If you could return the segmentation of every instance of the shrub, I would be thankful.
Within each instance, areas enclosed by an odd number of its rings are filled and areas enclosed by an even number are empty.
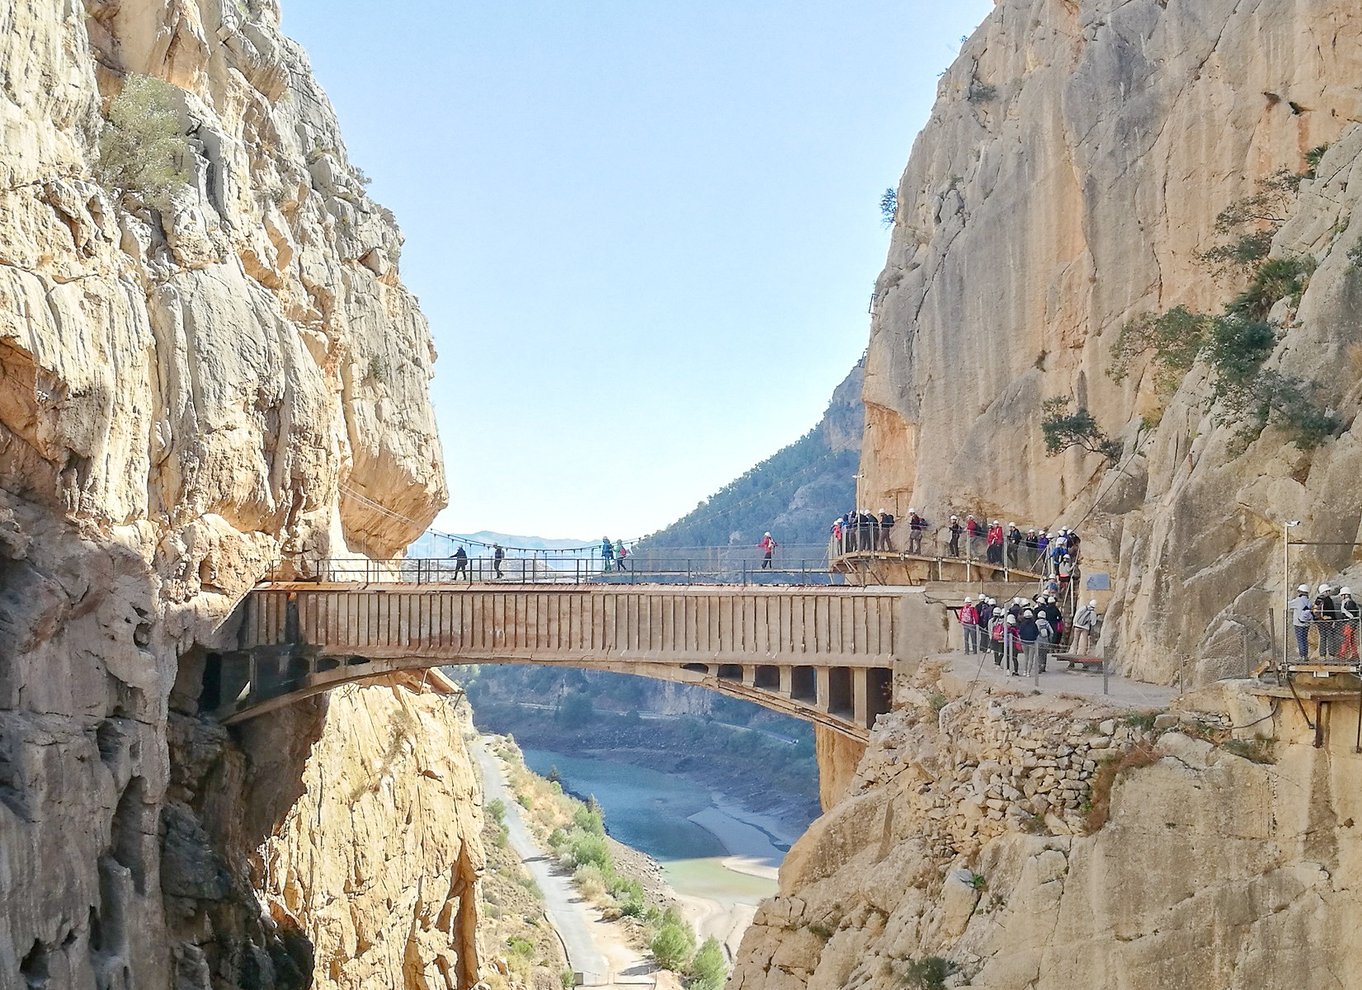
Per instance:
[[[1127,376],[1131,360],[1151,352],[1156,367],[1154,381],[1156,389],[1163,394],[1172,394],[1195,362],[1204,344],[1211,321],[1209,317],[1179,306],[1160,315],[1147,314],[1129,322],[1121,329],[1115,346],[1113,363],[1107,374],[1118,382]]]
[[[673,911],[669,909],[665,914],[650,944],[650,949],[659,967],[678,972],[686,971],[695,952],[695,936],[690,927]]]
[[[374,354],[369,357],[363,376],[363,383],[370,385],[388,381],[389,375],[389,369],[387,361],[382,355]]]
[[[1048,455],[1055,455],[1075,446],[1113,461],[1118,459],[1121,453],[1121,445],[1118,441],[1107,438],[1086,408],[1079,407],[1072,413],[1066,412],[1070,401],[1067,397],[1059,396],[1045,400],[1042,406],[1043,413],[1042,430]]]
[[[717,940],[712,936],[705,939],[691,963],[690,972],[691,978],[688,985],[692,990],[720,990],[727,977],[727,964],[722,948]]]
[[[603,815],[599,805],[593,798],[589,804],[578,805],[573,812],[573,826],[585,833],[604,836]]]
[[[948,704],[948,698],[943,694],[939,692],[933,692],[927,699],[929,705],[933,711],[938,712]]]
[[[1207,358],[1216,378],[1214,389],[1218,397],[1230,399],[1232,406],[1242,407],[1244,394],[1253,383],[1263,363],[1276,345],[1276,333],[1269,323],[1226,315],[1213,321],[1207,349]]]
[[[970,102],[977,103],[993,101],[997,96],[996,86],[973,79],[970,86],[967,98]]]
[[[527,939],[517,936],[513,936],[508,939],[507,945],[509,954],[522,956],[526,958],[532,958],[534,954],[534,944]]]
[[[904,974],[904,985],[914,990],[943,990],[946,980],[956,969],[955,965],[942,957],[931,956],[909,961]]]
[[[1304,156],[1307,168],[1305,176],[1312,179],[1316,177],[1318,166],[1320,162],[1329,149],[1330,145],[1326,143],[1317,146],[1306,152]]]
[[[1141,744],[1119,755],[1103,761],[1098,768],[1090,786],[1090,794],[1086,806],[1085,825],[1086,833],[1091,834],[1101,829],[1109,819],[1111,794],[1116,780],[1126,770],[1150,766],[1157,762],[1159,757],[1152,747]]]
[[[181,126],[176,87],[159,79],[133,74],[126,79],[123,89],[108,105],[106,123],[98,142],[100,179],[109,189],[140,194],[153,206],[165,212],[169,207],[171,193],[189,183],[189,144]]]
[[[1276,228],[1254,230],[1238,235],[1227,243],[1213,247],[1200,255],[1201,259],[1213,265],[1217,274],[1242,272],[1268,256]]]
[[[571,692],[563,697],[559,704],[556,716],[557,721],[564,724],[585,725],[589,723],[594,716],[594,703],[590,695],[583,692]]]
[[[576,976],[575,971],[570,967],[566,967],[560,975],[560,980],[564,990],[570,990],[577,985]]]
[[[1274,304],[1281,299],[1290,297],[1298,302],[1306,280],[1316,267],[1313,259],[1306,257],[1267,258],[1259,265],[1249,286],[1227,306],[1227,313],[1247,321],[1264,321]]]
[[[607,891],[606,877],[601,866],[594,863],[586,863],[576,868],[573,875],[574,884],[585,898],[592,901],[599,901],[604,897]]]
[[[568,846],[567,858],[571,866],[576,867],[590,864],[605,869],[610,863],[610,854],[603,836],[589,833],[578,833],[571,836]]]
[[[498,798],[487,803],[487,812],[495,823],[499,825],[504,824],[505,814],[505,804],[502,799]]]

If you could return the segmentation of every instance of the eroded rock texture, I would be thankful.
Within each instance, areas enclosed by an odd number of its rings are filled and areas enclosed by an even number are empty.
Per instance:
[[[1298,517],[1314,540],[1357,541],[1360,515],[1351,481],[1362,468],[1362,449],[1352,425],[1360,396],[1354,367],[1362,276],[1347,255],[1362,235],[1357,168],[1362,145],[1362,23],[1351,1],[1001,0],[943,78],[936,107],[899,184],[897,221],[886,266],[877,284],[866,380],[867,427],[864,449],[867,501],[923,505],[935,521],[965,510],[1029,523],[1081,524],[1090,568],[1118,576],[1110,630],[1120,664],[1146,679],[1172,680],[1181,655],[1208,657],[1199,676],[1212,675],[1241,650],[1242,618],[1260,624],[1282,589],[1280,523]],[[1273,256],[1306,256],[1318,265],[1301,299],[1289,298],[1272,309],[1279,342],[1264,367],[1315,383],[1318,407],[1335,412],[1341,427],[1316,451],[1303,450],[1283,428],[1272,426],[1242,449],[1200,361],[1172,396],[1158,395],[1152,370],[1140,359],[1120,384],[1109,376],[1121,327],[1133,318],[1182,306],[1213,314],[1247,283],[1247,271],[1216,277],[1204,254],[1233,236],[1215,228],[1221,210],[1256,193],[1273,173],[1307,174],[1306,151],[1328,144],[1328,153],[1295,193],[1240,230],[1273,230]],[[1079,449],[1047,458],[1042,439],[1042,401],[1057,395],[1087,408],[1123,449],[1117,470]],[[1334,575],[1353,559],[1347,547],[1300,552],[1290,581]]]
[[[441,456],[427,394],[433,351],[424,318],[396,276],[401,238],[390,214],[372,202],[345,155],[335,118],[300,49],[280,34],[273,0],[58,4],[13,0],[0,9],[0,477],[0,958],[0,986],[117,987],[299,986],[308,976],[305,946],[261,916],[235,862],[288,807],[260,811],[254,830],[237,822],[250,762],[192,717],[197,687],[187,673],[170,703],[183,653],[231,632],[220,628],[238,599],[272,564],[354,553],[392,554],[419,533],[445,501]],[[139,74],[166,82],[185,179],[163,195],[101,182],[98,142],[110,102]],[[308,739],[272,785],[297,792]]]

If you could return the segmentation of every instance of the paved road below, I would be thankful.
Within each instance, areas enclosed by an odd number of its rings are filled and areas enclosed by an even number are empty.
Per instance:
[[[552,861],[540,848],[523,819],[520,807],[507,787],[500,760],[479,739],[470,744],[481,774],[486,802],[501,799],[505,807],[504,821],[507,828],[509,843],[543,893],[547,918],[561,938],[572,969],[583,975],[583,986],[654,985],[650,965],[635,951],[612,937],[592,906],[585,901],[572,885],[569,876],[552,871]]]

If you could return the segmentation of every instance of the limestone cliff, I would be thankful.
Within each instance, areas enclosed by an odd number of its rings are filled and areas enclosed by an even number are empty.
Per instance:
[[[924,671],[894,714],[882,718],[850,795],[799,839],[781,869],[779,895],[763,904],[745,937],[730,986],[743,990],[930,987],[1138,990],[1157,987],[1296,988],[1356,987],[1359,935],[1351,920],[1362,906],[1362,851],[1354,834],[1362,804],[1355,782],[1362,760],[1352,749],[1356,699],[1327,710],[1321,749],[1291,701],[1270,702],[1237,685],[1186,702],[1187,710],[1147,721],[1071,700],[989,690]]]
[[[285,986],[305,978],[305,945],[259,916],[235,859],[266,834],[288,803],[259,800],[254,827],[236,821],[251,766],[220,729],[196,721],[192,643],[213,643],[238,599],[271,565],[358,552],[391,555],[419,533],[446,500],[440,453],[427,393],[434,354],[423,316],[396,276],[401,238],[391,215],[368,199],[360,173],[347,161],[334,115],[298,47],[280,34],[274,1],[160,0],[55,4],[16,0],[0,7],[0,401],[0,854],[0,985],[56,987]],[[301,737],[273,756],[287,773],[269,783],[281,798],[294,795],[309,740]]]
[[[1361,518],[1351,482],[1362,469],[1362,449],[1353,425],[1359,402],[1354,366],[1362,276],[1349,253],[1362,237],[1362,182],[1355,181],[1362,149],[1362,22],[1352,1],[1000,0],[942,80],[937,102],[898,187],[898,210],[887,264],[877,284],[864,392],[867,409],[863,464],[869,501],[925,505],[933,518],[968,510],[1024,521],[1082,526],[1089,570],[1111,570],[1116,581],[1109,640],[1122,667],[1144,678],[1171,680],[1181,654],[1204,657],[1202,676],[1215,675],[1241,648],[1241,629],[1260,627],[1281,590],[1281,522],[1299,517],[1312,541],[1357,541]],[[1120,383],[1111,377],[1123,326],[1181,305],[1212,314],[1244,287],[1244,275],[1217,278],[1206,256],[1226,244],[1221,211],[1247,200],[1283,169],[1290,195],[1249,215],[1249,230],[1270,235],[1272,256],[1305,258],[1315,272],[1271,312],[1277,340],[1262,368],[1314,384],[1317,407],[1338,421],[1323,444],[1312,451],[1275,423],[1247,441],[1215,391],[1203,357],[1163,395],[1146,355]],[[1042,402],[1054,396],[1086,409],[1122,449],[1112,463],[1076,448],[1049,458],[1042,442]],[[1291,580],[1334,575],[1353,559],[1346,547],[1303,552]],[[1318,164],[1306,152],[1330,145]]]

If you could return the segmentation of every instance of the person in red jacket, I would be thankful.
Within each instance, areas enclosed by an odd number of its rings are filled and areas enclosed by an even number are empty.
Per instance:
[[[968,558],[972,559],[977,558],[979,546],[978,542],[983,534],[983,528],[980,522],[972,515],[967,515],[965,528],[967,535]]]
[[[757,545],[763,552],[762,569],[768,569],[772,568],[773,551],[779,545],[772,537],[771,533],[767,531]]]
[[[987,559],[989,563],[1002,565],[1004,542],[1004,529],[998,521],[994,520],[988,529],[987,538]]]

